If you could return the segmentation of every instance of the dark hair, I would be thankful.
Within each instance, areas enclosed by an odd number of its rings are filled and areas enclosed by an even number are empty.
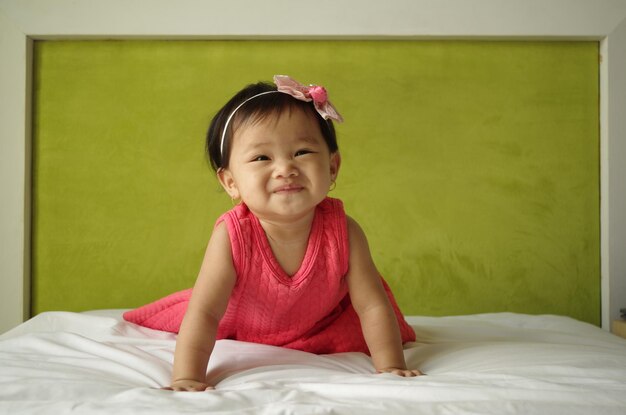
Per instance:
[[[314,116],[318,122],[319,127],[331,154],[336,152],[338,148],[334,126],[331,120],[326,120],[317,113],[312,102],[300,101],[285,93],[272,93],[259,96],[252,99],[239,108],[229,123],[224,142],[222,155],[220,151],[222,131],[229,116],[242,102],[260,93],[278,90],[275,85],[260,82],[247,86],[231,98],[216,114],[211,121],[206,138],[206,152],[212,167],[215,171],[228,167],[233,132],[244,122],[252,117],[252,121],[259,121],[273,115],[277,115],[286,110],[299,109]]]

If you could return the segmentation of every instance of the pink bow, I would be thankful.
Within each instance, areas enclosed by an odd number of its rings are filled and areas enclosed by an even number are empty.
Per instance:
[[[325,119],[332,119],[343,123],[343,119],[328,99],[328,95],[326,89],[321,86],[312,85],[308,86],[303,85],[290,77],[285,75],[275,75],[273,78],[279,92],[286,93],[299,100],[307,102],[313,101],[316,111]]]

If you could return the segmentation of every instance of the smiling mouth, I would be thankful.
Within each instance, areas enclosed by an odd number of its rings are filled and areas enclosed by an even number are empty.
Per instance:
[[[284,193],[282,194],[289,193],[296,193],[302,190],[303,188],[302,186],[292,185],[285,185],[287,186],[282,186],[278,188],[273,192],[276,193]]]

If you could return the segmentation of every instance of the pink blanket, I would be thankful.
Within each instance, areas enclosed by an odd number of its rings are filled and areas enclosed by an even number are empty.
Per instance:
[[[186,289],[172,294],[148,304],[127,312],[123,314],[124,319],[133,323],[150,328],[174,333],[178,333],[183,318],[187,308],[192,291],[192,289]]]

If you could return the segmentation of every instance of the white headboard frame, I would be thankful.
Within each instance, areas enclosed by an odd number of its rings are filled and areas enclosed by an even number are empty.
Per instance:
[[[601,225],[602,324],[605,329],[626,304],[626,198],[626,187],[622,182],[626,174],[626,1],[619,0],[390,0],[371,2],[356,0],[318,0],[312,3],[295,0],[224,0],[220,1],[186,0],[0,0],[0,333],[16,325],[29,317],[30,282],[31,98],[31,52],[34,39],[129,39],[144,38],[173,39],[329,38],[334,39],[417,39],[596,40],[601,43]]]

